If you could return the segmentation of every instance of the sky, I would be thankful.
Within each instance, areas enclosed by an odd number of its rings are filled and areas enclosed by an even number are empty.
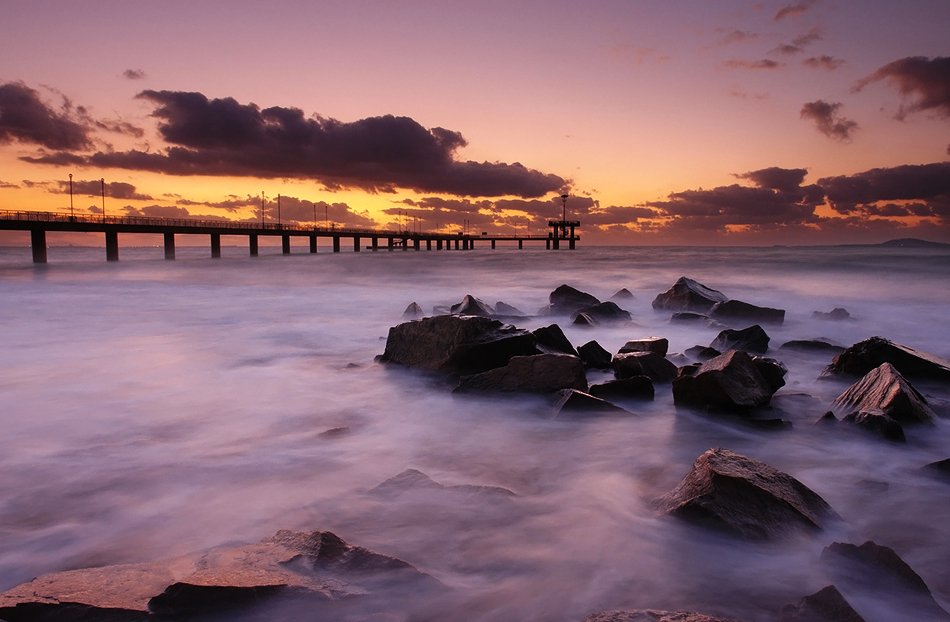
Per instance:
[[[0,0],[0,210],[69,211],[69,175],[73,176],[73,209],[81,213],[246,220],[276,219],[278,194],[282,222],[498,233],[543,233],[548,219],[561,217],[562,195],[585,243],[746,245],[872,243],[908,236],[950,243],[950,2],[943,0],[620,1],[250,1]],[[20,233],[0,235],[0,242],[29,243]]]

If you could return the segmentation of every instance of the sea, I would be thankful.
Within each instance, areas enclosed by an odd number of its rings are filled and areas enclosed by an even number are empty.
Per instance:
[[[385,620],[574,621],[606,609],[690,610],[752,622],[776,620],[781,608],[832,583],[819,557],[830,542],[875,543],[893,548],[926,582],[938,603],[950,610],[950,485],[921,471],[925,464],[950,458],[950,421],[906,429],[906,445],[814,425],[854,379],[819,378],[831,355],[780,349],[789,340],[826,338],[845,347],[876,335],[950,359],[950,247],[580,247],[573,251],[505,248],[464,251],[318,252],[264,248],[252,259],[244,246],[225,247],[217,260],[204,248],[179,247],[176,261],[163,260],[161,247],[121,248],[119,262],[106,262],[103,248],[53,247],[47,265],[33,265],[28,248],[0,248],[0,426],[0,591],[47,573],[120,563],[153,561],[226,544],[260,541],[280,530],[329,530],[355,545],[405,560],[451,588],[450,598],[406,603]],[[630,416],[556,419],[547,396],[483,397],[457,394],[429,374],[375,362],[410,302],[430,313],[470,294],[490,304],[504,302],[526,313],[515,325],[529,330],[556,322],[575,346],[594,340],[614,353],[630,338],[666,336],[672,353],[712,342],[719,328],[670,322],[670,312],[655,312],[650,302],[681,276],[688,276],[735,299],[787,310],[784,325],[767,327],[772,355],[790,370],[768,413],[791,424],[780,428],[753,427],[674,406],[669,384],[658,384],[654,401],[622,401]],[[822,496],[843,520],[817,533],[769,543],[740,541],[657,513],[655,500],[678,485],[700,453],[721,446],[786,471]],[[535,315],[563,283],[607,300],[623,287],[635,296],[618,303],[632,314],[632,323],[579,327],[566,318]],[[467,495],[439,489],[383,498],[369,491],[407,469],[417,469],[441,484],[503,487],[516,496]],[[884,593],[842,592],[867,621],[893,619]],[[938,414],[950,417],[950,386],[914,381]],[[849,321],[827,321],[812,315],[840,307],[852,314]]]

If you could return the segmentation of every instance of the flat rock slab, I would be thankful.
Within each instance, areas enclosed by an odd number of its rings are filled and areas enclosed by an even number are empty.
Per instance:
[[[646,337],[640,339],[630,340],[625,343],[617,353],[642,352],[653,352],[662,356],[666,356],[669,349],[669,342],[666,338],[658,337]]]
[[[877,336],[855,344],[836,356],[825,371],[829,374],[841,374],[855,376],[862,376],[883,363],[890,363],[904,377],[939,380],[950,383],[950,361]]]
[[[657,295],[652,303],[653,308],[659,310],[706,312],[716,304],[727,300],[726,295],[685,276],[681,276],[667,291]]]
[[[502,392],[552,393],[564,389],[571,388],[586,391],[588,387],[586,376],[586,368],[580,358],[567,354],[540,354],[529,356],[513,356],[506,365],[477,374],[462,376],[455,391],[461,393],[484,392]]]
[[[612,366],[612,354],[601,346],[597,341],[592,340],[577,348],[578,354],[587,367],[598,369],[610,369]]]
[[[923,423],[932,423],[935,418],[935,414],[923,396],[889,363],[885,362],[869,372],[835,399],[833,403],[834,408],[839,411],[854,411],[872,413],[879,411],[890,418],[900,423],[918,424]]]
[[[724,618],[695,612],[681,611],[643,610],[612,610],[598,613],[587,617],[583,622],[741,622],[732,618]]]

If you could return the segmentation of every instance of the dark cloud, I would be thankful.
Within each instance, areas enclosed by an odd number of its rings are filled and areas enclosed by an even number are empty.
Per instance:
[[[130,80],[136,80],[145,79],[146,75],[144,71],[140,69],[126,69],[122,75],[126,78]]]
[[[0,181],[0,189],[16,189],[20,187],[19,185],[1,180]]]
[[[196,218],[186,208],[175,206],[153,205],[138,207],[127,205],[122,208],[128,216],[132,216],[158,218],[173,218],[177,219],[188,218]]]
[[[137,138],[144,136],[144,129],[122,120],[118,120],[96,120],[92,123],[98,128],[110,132],[131,136]]]
[[[770,52],[783,55],[793,55],[798,54],[804,51],[803,48],[796,45],[790,44],[785,44],[777,46]]]
[[[327,220],[332,224],[342,227],[350,227],[373,228],[379,225],[366,211],[358,212],[343,202],[331,203],[320,201],[315,202],[290,196],[280,196],[278,209],[278,197],[267,197],[265,203],[265,216],[270,221],[280,219],[281,222],[309,223],[314,222],[319,226],[323,225]]]
[[[823,55],[815,57],[810,57],[802,61],[803,64],[808,67],[818,69],[835,70],[844,63],[844,61],[827,55]]]
[[[346,122],[320,117],[306,118],[300,109],[276,107],[261,109],[253,104],[243,105],[231,98],[210,100],[200,93],[161,91],[144,91],[137,96],[154,103],[161,136],[173,146],[162,152],[99,152],[84,159],[86,165],[151,171],[180,175],[221,175],[315,179],[330,188],[352,187],[377,192],[393,192],[396,188],[470,196],[541,196],[564,186],[565,179],[528,168],[519,163],[457,161],[454,152],[467,143],[460,133],[437,127],[428,130],[410,118],[387,115]],[[57,164],[62,154],[50,154],[27,161]]]
[[[816,0],[803,0],[798,2],[784,6],[777,11],[773,19],[776,21],[789,17],[800,15],[804,13],[813,5],[814,5]]]
[[[642,219],[653,219],[661,215],[655,210],[647,207],[637,206],[610,206],[589,211],[582,218],[583,226],[592,225],[607,227],[624,226],[638,222]]]
[[[833,209],[842,214],[861,212],[869,213],[869,206],[875,206],[879,203],[899,201],[921,202],[932,215],[948,215],[947,208],[950,204],[950,161],[923,165],[905,165],[889,168],[877,168],[852,175],[821,178],[816,183],[823,188]],[[923,207],[914,207],[914,215],[922,215]]]
[[[155,200],[151,195],[139,193],[134,185],[123,182],[106,182],[105,187],[106,196],[117,199],[146,201]],[[102,196],[102,182],[98,180],[72,180],[72,190],[75,195],[96,196]],[[69,193],[70,189],[69,181],[58,180],[55,186],[50,187],[49,191],[59,194]]]
[[[781,68],[785,64],[769,59],[764,59],[752,61],[733,59],[725,61],[724,66],[737,69],[770,70]]]
[[[795,38],[792,43],[795,46],[799,48],[803,48],[817,41],[821,40],[823,36],[821,29],[816,27],[811,29],[806,33]]]
[[[757,186],[761,188],[769,189],[787,193],[793,193],[799,190],[804,179],[807,173],[807,169],[786,169],[778,167],[767,168],[740,174],[733,175],[740,179],[747,179]]]
[[[831,103],[820,100],[804,104],[799,115],[803,119],[814,121],[818,130],[823,134],[835,140],[844,141],[850,140],[852,133],[858,129],[858,123],[839,115],[838,110],[842,107],[842,103]]]
[[[62,166],[85,166],[87,163],[87,157],[67,152],[60,151],[51,154],[47,153],[37,156],[23,156],[18,159],[26,162]]]
[[[871,83],[886,80],[895,85],[901,94],[912,101],[901,105],[897,114],[897,119],[904,119],[908,113],[927,110],[933,110],[945,116],[950,116],[950,57],[936,57],[932,59],[924,57],[906,57],[883,66],[870,75],[857,83],[853,90],[859,91]]]
[[[92,146],[89,136],[89,128],[77,118],[70,102],[65,99],[59,110],[55,110],[41,100],[38,92],[20,82],[13,82],[0,85],[0,143],[19,142],[40,145],[51,149],[62,150],[88,149]]]

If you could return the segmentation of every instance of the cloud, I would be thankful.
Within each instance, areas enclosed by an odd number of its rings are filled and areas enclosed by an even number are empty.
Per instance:
[[[107,182],[105,186],[106,196],[117,199],[145,201],[155,200],[151,195],[139,193],[134,185],[123,182]],[[72,180],[72,191],[76,195],[94,196],[98,197],[102,195],[102,182],[98,180]],[[50,192],[61,194],[69,193],[70,189],[69,181],[58,180],[55,185],[49,188]]]
[[[733,59],[725,61],[724,65],[727,67],[737,69],[768,70],[772,70],[780,68],[784,66],[784,64],[770,59],[764,59],[753,61]]]
[[[172,218],[176,219],[189,218],[197,218],[185,208],[174,206],[152,205],[140,207],[135,207],[128,205],[122,208],[128,216],[132,216],[158,218]]]
[[[20,186],[16,184],[0,180],[0,189],[18,189]]]
[[[358,212],[343,202],[331,203],[320,201],[315,202],[290,196],[281,196],[279,211],[277,197],[267,197],[265,204],[265,216],[270,220],[275,220],[279,217],[281,222],[301,222],[308,223],[315,222],[321,225],[328,219],[330,223],[345,227],[354,227],[373,228],[379,225],[366,211]]]
[[[145,78],[146,76],[145,72],[141,69],[126,69],[122,74],[126,79],[133,80],[140,80]]]
[[[805,58],[802,62],[805,66],[816,69],[835,70],[845,62],[828,55],[821,55],[821,56]]]
[[[851,139],[852,133],[858,129],[858,123],[839,115],[838,110],[842,107],[842,103],[831,103],[820,100],[804,104],[799,115],[803,119],[814,121],[818,130],[830,138],[840,141],[847,141]]]
[[[760,35],[757,33],[735,29],[728,32],[717,42],[717,45],[723,46],[752,41],[758,39]],[[720,33],[723,29],[719,29]]]
[[[375,192],[394,192],[396,188],[470,196],[541,196],[562,187],[566,182],[562,177],[527,168],[519,163],[456,161],[454,152],[467,144],[461,133],[438,127],[428,130],[411,118],[388,115],[347,122],[317,116],[309,119],[297,108],[273,107],[262,109],[253,104],[241,104],[231,98],[209,99],[200,93],[145,90],[137,96],[156,105],[153,116],[159,119],[159,133],[171,146],[162,152],[99,152],[84,158],[85,165],[142,170],[179,175],[225,175],[276,178],[316,179],[328,188],[358,188]],[[24,160],[39,163],[60,163],[63,154],[49,154]]]
[[[905,165],[889,168],[877,168],[852,175],[828,177],[817,180],[817,184],[822,187],[833,209],[841,214],[853,214],[858,212],[871,213],[870,207],[882,202],[904,201],[919,202],[926,206],[931,215],[950,216],[950,161],[920,165]],[[919,206],[915,208],[914,215],[924,215]]]
[[[937,57],[930,59],[923,57],[907,57],[892,62],[877,69],[874,73],[858,82],[852,90],[859,91],[874,82],[887,80],[896,86],[901,95],[912,100],[901,105],[896,117],[902,120],[908,113],[929,110],[934,110],[944,116],[950,116],[950,57]]]
[[[747,179],[757,186],[761,188],[769,189],[787,193],[793,193],[800,189],[800,187],[808,171],[802,168],[796,169],[786,169],[778,167],[767,168],[740,174],[733,175],[740,179]]]
[[[790,44],[784,44],[776,47],[769,53],[775,53],[783,55],[792,55],[800,53],[804,51],[803,48],[796,45]]]
[[[89,129],[77,116],[70,102],[65,98],[59,111],[55,110],[41,100],[37,91],[20,82],[12,82],[0,85],[0,143],[18,142],[38,145],[57,150],[79,150],[91,148]]]
[[[802,0],[802,1],[787,5],[779,9],[776,13],[773,19],[777,21],[790,17],[801,15],[807,11],[810,7],[814,5],[816,0]]]
[[[820,28],[815,27],[811,29],[806,33],[794,39],[792,43],[795,47],[803,48],[817,41],[821,40],[823,36]]]

